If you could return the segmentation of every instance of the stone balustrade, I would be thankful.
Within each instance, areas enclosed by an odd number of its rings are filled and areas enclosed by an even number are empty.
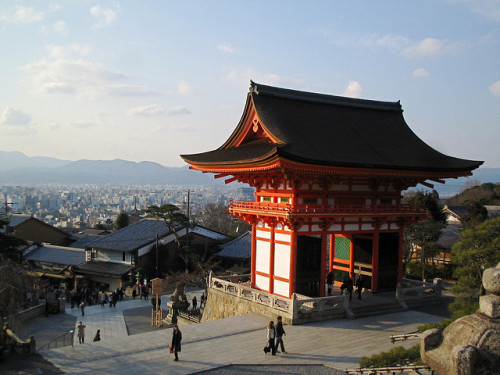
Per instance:
[[[250,275],[240,275],[236,276],[224,276],[210,277],[210,288],[238,298],[239,301],[244,301],[262,306],[261,312],[271,316],[281,315],[286,323],[291,324],[297,324],[328,319],[345,317],[346,313],[345,309],[347,305],[345,302],[345,296],[339,296],[314,298],[294,293],[291,298],[282,297],[255,289],[251,288],[248,282]]]
[[[423,303],[438,302],[441,300],[442,292],[442,286],[440,282],[431,283],[408,279],[403,278],[401,284],[399,284],[396,290],[396,298],[404,307],[411,306]]]

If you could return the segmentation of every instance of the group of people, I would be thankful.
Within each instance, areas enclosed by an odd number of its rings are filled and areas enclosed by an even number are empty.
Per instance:
[[[350,302],[352,299],[352,293],[354,289],[354,285],[353,280],[351,277],[346,277],[340,288],[342,294],[348,293],[349,297]],[[355,284],[356,288],[356,294],[358,295],[358,299],[361,299],[363,285],[364,279],[363,281],[363,276],[360,274],[357,279]]]
[[[274,321],[270,321],[267,327],[267,343],[263,350],[266,355],[270,351],[272,355],[276,355],[278,353],[280,348],[282,353],[286,353],[283,340],[283,336],[287,336],[283,327],[282,317],[278,315],[276,324],[275,326]]]

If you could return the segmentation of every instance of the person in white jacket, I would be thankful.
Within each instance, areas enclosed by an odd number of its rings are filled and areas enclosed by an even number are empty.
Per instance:
[[[273,321],[270,321],[269,325],[267,327],[267,338],[268,346],[271,350],[272,355],[276,355],[276,348],[275,344],[276,332]]]

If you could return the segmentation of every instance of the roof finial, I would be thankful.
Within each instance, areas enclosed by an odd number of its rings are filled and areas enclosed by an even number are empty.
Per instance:
[[[251,78],[250,82],[250,86],[249,91],[254,93],[259,94],[258,89],[257,91],[257,86],[253,81]]]

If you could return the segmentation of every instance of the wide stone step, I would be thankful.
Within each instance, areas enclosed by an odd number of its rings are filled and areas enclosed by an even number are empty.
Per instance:
[[[353,318],[355,319],[367,317],[405,311],[407,310],[396,301],[388,303],[371,305],[367,306],[360,306],[352,307],[351,310],[354,316]]]

